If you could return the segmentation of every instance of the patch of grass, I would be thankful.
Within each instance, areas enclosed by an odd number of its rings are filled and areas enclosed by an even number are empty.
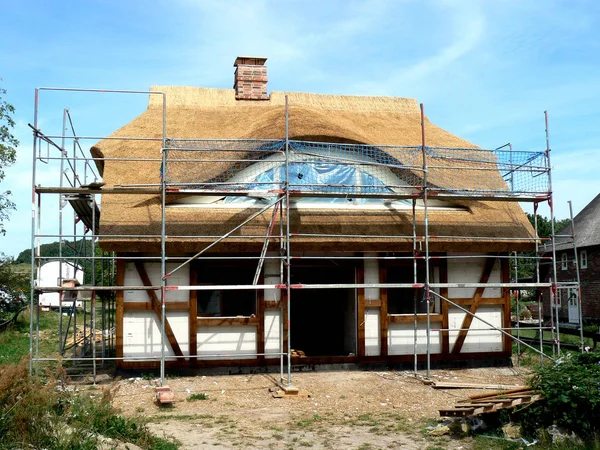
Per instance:
[[[429,429],[429,427],[435,427],[441,422],[435,419],[428,419],[423,422],[421,426],[419,431],[421,435],[428,437],[431,437],[428,433]]]
[[[368,443],[364,443],[357,447],[357,450],[369,450],[374,448],[372,444]]]
[[[360,416],[359,414],[357,421],[359,426],[360,425],[375,427],[381,425],[381,421],[373,417],[372,414],[361,414]]]
[[[186,421],[195,420],[199,420],[214,419],[214,416],[207,414],[181,414],[177,415],[173,414],[173,415],[162,414],[162,415],[149,416],[145,418],[145,422],[161,422],[171,420]]]
[[[195,401],[204,400],[208,400],[209,396],[205,393],[196,393],[198,394],[193,394],[189,396],[188,396],[187,400],[188,402]]]
[[[17,364],[29,355],[30,340],[29,335],[30,320],[29,309],[26,309],[19,317],[15,323],[6,330],[0,334],[0,365],[7,364]],[[58,328],[59,318],[57,312],[50,311],[48,312],[40,312],[39,328],[40,332],[39,347],[39,354],[43,357],[54,357],[58,356],[58,347],[59,343],[58,334]]]
[[[493,436],[476,436],[473,441],[472,450],[514,450],[522,448],[522,443],[512,442],[499,437]],[[548,448],[547,446],[542,448]]]
[[[278,440],[283,440],[284,438],[285,437],[281,434],[276,433],[272,435],[272,438]]]
[[[313,416],[308,418],[302,419],[295,424],[299,428],[310,428],[312,427],[319,422],[323,421],[324,419],[318,414],[314,414]]]
[[[303,447],[311,447],[314,445],[311,442],[307,441],[300,441],[298,444]]]

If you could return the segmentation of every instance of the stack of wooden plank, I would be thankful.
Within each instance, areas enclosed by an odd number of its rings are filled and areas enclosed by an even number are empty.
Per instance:
[[[270,388],[269,390],[274,398],[310,398],[311,394],[308,391],[299,389],[293,386],[285,386],[281,385],[276,387]]]
[[[530,404],[542,398],[540,393],[528,387],[523,386],[515,389],[505,390],[484,394],[480,394],[471,396],[466,399],[458,401],[454,408],[450,409],[439,410],[441,417],[464,417],[493,412],[502,409],[509,409],[517,406]]]
[[[428,380],[424,383],[431,385],[435,389],[484,389],[503,390],[516,389],[524,386],[513,385],[491,384],[470,383],[458,382],[452,382],[434,381]]]
[[[84,335],[83,331],[78,329],[76,336],[76,341],[78,346],[82,344],[84,340]],[[94,337],[96,343],[101,343],[103,338],[101,330],[96,330]],[[65,347],[70,348],[75,341],[71,334],[66,341]],[[92,340],[92,333],[89,329],[87,332],[87,340],[90,341]]]

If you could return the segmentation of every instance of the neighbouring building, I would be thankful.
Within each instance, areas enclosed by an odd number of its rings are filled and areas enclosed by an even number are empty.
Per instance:
[[[577,282],[577,276],[574,249],[577,248],[580,281],[582,316],[584,320],[600,321],[600,193],[573,219],[575,233],[570,223],[565,229],[557,233],[560,236],[556,238],[556,253],[557,281],[562,282]],[[575,323],[579,321],[577,288],[560,289],[559,302],[559,316],[561,320]],[[549,296],[544,296],[544,311],[549,311]],[[574,245],[571,237],[574,235]]]

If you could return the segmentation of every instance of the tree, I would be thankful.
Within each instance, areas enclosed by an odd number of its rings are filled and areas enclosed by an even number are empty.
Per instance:
[[[551,221],[547,218],[538,214],[537,217],[538,234],[540,238],[547,238],[551,236]],[[555,234],[558,234],[570,224],[570,219],[556,219],[555,217],[554,222],[555,230]],[[535,218],[533,214],[527,212],[527,216],[532,226],[534,226],[534,220]]]
[[[519,252],[518,280],[522,280],[534,277],[536,267],[535,260],[536,255],[534,251],[530,251],[528,252]],[[544,216],[537,214],[537,231],[539,237],[545,239],[551,237],[552,232],[551,227],[551,220]],[[554,219],[555,234],[558,234],[570,224],[570,219],[558,219]],[[535,217],[532,213],[527,213],[527,217],[533,227],[534,225]],[[511,266],[511,278],[514,279],[516,274],[515,275],[514,267]],[[543,241],[549,245],[550,241]]]
[[[0,253],[0,322],[6,313],[13,313],[19,310],[27,304],[30,292],[30,285],[29,276],[15,272],[12,258],[6,256]]]
[[[14,106],[4,100],[2,96],[6,95],[6,90],[0,87],[0,184],[5,176],[5,168],[15,163],[16,159],[16,147],[20,144],[10,131],[16,125],[12,117],[15,111]],[[11,210],[15,210],[15,205],[10,199],[11,191],[0,192],[0,232],[3,236],[6,233],[4,225],[4,221],[8,219]]]

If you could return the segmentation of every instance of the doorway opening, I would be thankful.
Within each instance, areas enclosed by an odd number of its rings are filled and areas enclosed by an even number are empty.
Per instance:
[[[338,356],[348,356],[356,354],[357,339],[356,326],[356,289],[293,289],[291,293],[291,347],[298,351],[303,351],[307,357]],[[292,283],[308,284],[355,283],[355,266],[340,266],[332,264],[307,267],[292,267]]]

